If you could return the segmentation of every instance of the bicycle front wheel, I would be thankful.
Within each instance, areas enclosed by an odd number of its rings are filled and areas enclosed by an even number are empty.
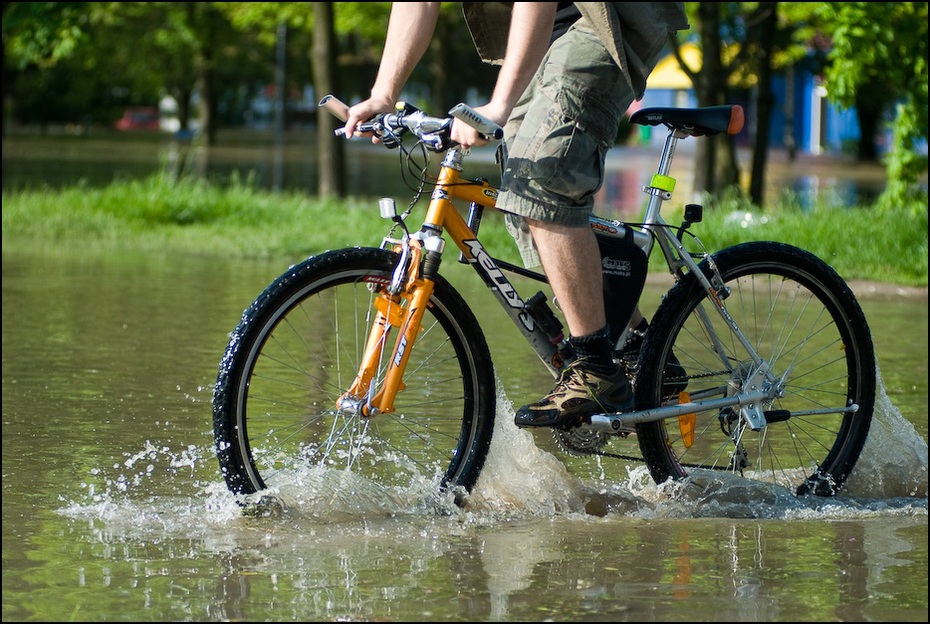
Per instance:
[[[460,295],[439,276],[404,375],[404,387],[396,397],[393,411],[366,417],[355,411],[337,409],[337,401],[355,379],[368,336],[375,297],[390,281],[398,255],[384,250],[359,248],[327,252],[296,265],[266,288],[245,313],[231,337],[220,366],[213,399],[214,430],[217,455],[227,485],[234,494],[251,494],[270,488],[306,487],[329,474],[349,472],[380,487],[407,487],[417,479],[436,480],[441,488],[473,487],[489,450],[493,427],[496,393],[489,349],[477,321]],[[382,358],[391,358],[391,338]]]
[[[641,450],[655,482],[679,479],[702,470],[720,471],[787,488],[797,494],[834,495],[855,465],[867,437],[873,413],[876,388],[876,368],[870,329],[854,294],[832,268],[808,252],[781,243],[753,242],[730,247],[712,256],[729,291],[724,303],[730,316],[784,387],[775,400],[762,407],[768,424],[755,431],[738,406],[636,426]],[[757,367],[744,346],[728,328],[694,275],[688,275],[670,291],[656,313],[644,343],[636,383],[637,409],[647,409],[678,400],[691,400],[719,398],[758,388]],[[711,276],[706,260],[700,269]]]

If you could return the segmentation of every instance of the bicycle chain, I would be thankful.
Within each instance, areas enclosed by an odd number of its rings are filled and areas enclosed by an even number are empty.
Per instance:
[[[605,452],[607,451],[598,450],[596,451],[587,451],[583,453],[586,455],[594,455],[616,459],[621,459],[640,462],[645,462],[645,458]],[[732,469],[728,466],[711,466],[700,464],[684,463],[678,462],[682,467],[691,468],[697,468],[709,470],[725,471],[729,471]]]
[[[594,455],[615,459],[620,459],[641,462],[645,462],[645,458],[607,452],[600,450],[596,451],[577,451],[579,456]],[[729,471],[731,467],[717,466],[709,466],[700,464],[680,463],[681,467],[692,468],[699,468],[711,470],[725,471]]]
[[[592,450],[584,449],[573,446],[562,434],[569,431],[561,430],[563,431],[553,431],[553,438],[562,451],[573,455],[577,457],[596,456],[608,458],[639,462],[645,463],[645,459],[642,457],[604,451],[600,449]],[[726,471],[730,470],[730,467],[718,466],[709,466],[701,464],[681,463],[680,466],[688,468],[700,468],[712,470]],[[614,437],[621,437],[615,434]],[[622,437],[626,438],[629,434]]]

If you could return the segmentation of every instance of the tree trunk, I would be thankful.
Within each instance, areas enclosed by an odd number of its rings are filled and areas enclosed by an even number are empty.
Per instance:
[[[870,93],[880,92],[881,87],[877,85],[872,85],[857,93],[855,107],[860,133],[860,138],[857,153],[857,159],[862,162],[879,162],[879,154],[875,139],[879,131],[884,105],[880,98],[870,97]]]
[[[191,106],[192,88],[178,86],[170,89],[170,93],[177,103],[177,114],[180,130],[187,131],[191,131]]]
[[[199,120],[200,126],[199,131],[204,140],[204,144],[208,147],[214,146],[216,141],[215,114],[217,107],[215,88],[213,51],[215,48],[213,24],[211,22],[210,7],[200,3],[187,3],[188,18],[193,30],[197,33],[197,57],[195,61],[198,88],[200,99]]]
[[[209,51],[203,51],[204,59],[199,71],[198,84],[198,89],[200,96],[199,123],[201,136],[204,137],[205,145],[211,147],[215,145],[216,141],[215,113],[216,105],[216,98],[214,86],[214,73],[212,67],[212,59]]]
[[[766,167],[770,139],[771,117],[775,99],[772,90],[772,56],[777,25],[777,2],[760,3],[756,13],[760,18],[755,24],[758,35],[758,51],[757,64],[759,80],[757,93],[755,139],[752,161],[750,187],[750,201],[757,206],[763,206],[764,200]]]
[[[725,79],[721,58],[721,49],[719,33],[720,27],[720,8],[717,2],[700,2],[698,9],[702,54],[702,63],[700,71],[696,75],[695,92],[700,107],[724,104],[722,96],[725,86]],[[711,138],[699,138],[695,150],[695,171],[693,193],[696,200],[705,192],[713,192],[717,155],[717,142]]]
[[[313,2],[314,20],[314,32],[311,61],[314,78],[314,88],[317,101],[329,93],[341,97],[335,68],[336,50],[336,40],[334,32],[333,2]],[[318,193],[320,197],[343,197],[346,192],[344,147],[342,141],[334,135],[334,131],[341,124],[334,116],[323,108],[319,108],[317,114],[317,144],[319,184]]]
[[[451,26],[443,14],[440,14],[437,24],[435,33],[430,44],[430,53],[429,68],[431,84],[430,114],[440,116],[451,108],[451,104],[448,100],[449,94],[448,68],[455,66],[450,59],[450,47],[448,43],[451,36]],[[462,98],[465,93],[460,93],[453,97]]]
[[[723,63],[721,40],[721,13],[724,3],[710,2],[700,2],[698,8],[699,24],[702,52],[702,67],[695,77],[695,90],[699,106],[712,106],[728,104],[729,93],[727,88],[728,70]],[[695,200],[699,200],[704,193],[713,194],[739,182],[739,168],[736,156],[734,138],[729,135],[719,135],[709,138],[699,138],[695,151],[695,163],[694,191]]]

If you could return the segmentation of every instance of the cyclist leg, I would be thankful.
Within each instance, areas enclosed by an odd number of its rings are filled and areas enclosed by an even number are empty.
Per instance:
[[[626,378],[614,362],[604,312],[599,252],[588,219],[603,178],[606,152],[613,144],[620,118],[633,99],[632,90],[593,31],[579,22],[555,43],[517,107],[504,133],[509,137],[499,207],[523,218],[511,217],[510,224],[517,236],[525,262],[540,261],[569,326],[570,340],[579,358],[565,372],[551,393],[539,402],[520,408],[515,419],[519,426],[574,426],[595,412],[628,410],[633,398]],[[522,231],[532,234],[533,247],[520,238]]]

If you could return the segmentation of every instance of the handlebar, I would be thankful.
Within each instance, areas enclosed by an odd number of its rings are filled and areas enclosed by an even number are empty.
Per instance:
[[[398,102],[396,106],[397,113],[384,113],[358,125],[357,132],[362,133],[373,133],[379,136],[387,147],[396,147],[406,132],[412,133],[432,151],[441,152],[457,144],[449,137],[453,119],[458,119],[474,128],[487,140],[500,140],[503,136],[503,129],[497,124],[483,116],[467,105],[461,103],[452,108],[447,117],[433,117],[405,102]],[[346,121],[348,114],[348,106],[333,96],[327,94],[318,104],[341,120]],[[344,128],[339,128],[334,132],[338,136],[344,135]]]

